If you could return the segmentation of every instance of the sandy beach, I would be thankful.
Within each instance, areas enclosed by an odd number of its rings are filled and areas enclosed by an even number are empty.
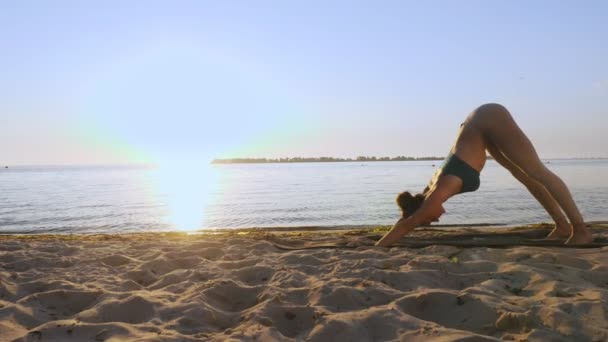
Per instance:
[[[190,235],[178,233],[156,233],[117,235],[0,235],[0,340],[7,341],[302,341],[608,341],[608,247],[586,248],[563,248],[551,246],[454,246],[439,244],[427,246],[383,248],[371,246],[383,231],[352,231],[257,232],[253,231]],[[449,230],[431,229],[416,231],[411,238],[441,241],[473,239],[465,234],[486,234],[497,229],[463,228]],[[608,229],[599,224],[594,226],[594,236],[606,240]],[[527,227],[546,234],[547,227]],[[507,241],[498,235],[493,241]]]

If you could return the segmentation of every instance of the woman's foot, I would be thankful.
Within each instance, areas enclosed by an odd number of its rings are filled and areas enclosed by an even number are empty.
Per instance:
[[[545,239],[550,240],[563,240],[568,239],[571,235],[572,232],[571,227],[569,224],[556,224],[556,226]]]
[[[591,243],[593,241],[593,237],[590,229],[586,228],[585,224],[580,225],[575,225],[571,235],[565,244],[568,245],[579,245]]]

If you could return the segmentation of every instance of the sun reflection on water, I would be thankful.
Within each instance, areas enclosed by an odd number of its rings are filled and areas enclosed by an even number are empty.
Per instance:
[[[201,229],[203,223],[205,218],[205,212],[208,206],[214,202],[217,191],[219,176],[218,169],[212,165],[206,164],[185,164],[181,163],[172,165],[167,164],[157,167],[155,178],[155,186],[163,202],[167,205],[168,213],[167,220],[172,230],[189,232]]]

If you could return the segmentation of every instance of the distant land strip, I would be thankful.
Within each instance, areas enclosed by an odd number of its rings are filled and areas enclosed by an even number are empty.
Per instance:
[[[376,157],[360,156],[356,158],[317,157],[307,158],[302,157],[282,158],[239,158],[217,159],[212,160],[212,164],[228,164],[251,163],[299,163],[322,162],[365,162],[388,161],[434,161],[443,160],[445,157],[408,157],[404,156],[390,157]]]

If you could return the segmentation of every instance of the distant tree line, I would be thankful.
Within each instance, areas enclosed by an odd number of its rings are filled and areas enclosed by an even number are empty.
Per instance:
[[[408,157],[404,156],[390,157],[378,157],[360,156],[356,158],[315,157],[311,158],[298,157],[286,158],[240,158],[218,159],[213,159],[212,164],[227,164],[250,163],[298,163],[321,162],[363,162],[386,161],[428,161],[443,160],[445,157]]]

